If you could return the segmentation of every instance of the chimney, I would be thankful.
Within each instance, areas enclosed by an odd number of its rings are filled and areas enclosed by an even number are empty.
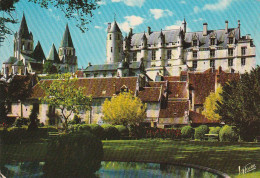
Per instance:
[[[108,33],[111,27],[111,23],[108,23],[107,31]]]
[[[207,34],[207,23],[203,23],[203,36],[206,36]]]
[[[88,66],[92,66],[92,65],[89,61]]]
[[[150,35],[151,33],[151,27],[148,26],[147,29],[148,34]]]
[[[225,32],[227,35],[228,31],[228,21],[226,19],[225,24]]]
[[[239,39],[240,37],[240,20],[238,20],[238,25],[239,35]]]

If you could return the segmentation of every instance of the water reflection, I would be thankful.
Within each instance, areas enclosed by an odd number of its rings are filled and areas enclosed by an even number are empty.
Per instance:
[[[122,178],[139,177],[144,178],[149,177],[158,177],[163,178],[178,177],[195,178],[200,177],[213,178],[217,178],[218,176],[208,172],[197,169],[190,168],[186,167],[169,165],[164,164],[146,163],[122,162],[102,162],[102,166],[100,170],[94,175],[83,175],[79,177],[91,177],[102,178],[113,177]],[[43,172],[44,168],[44,162],[22,162],[18,163],[6,164],[3,166],[1,166],[1,172],[7,177],[46,177]],[[56,177],[54,173],[51,177]],[[62,176],[66,178],[66,175]]]

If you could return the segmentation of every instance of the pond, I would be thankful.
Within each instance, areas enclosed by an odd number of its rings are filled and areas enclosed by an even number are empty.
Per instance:
[[[195,178],[199,177],[214,178],[221,177],[209,172],[198,169],[191,168],[180,166],[162,164],[152,163],[147,163],[125,162],[102,162],[102,166],[98,172],[93,176],[81,176],[84,177],[94,177],[98,178],[117,177],[121,178],[134,177],[139,177],[143,178],[148,177],[159,177],[163,178],[172,177],[178,177]],[[9,177],[44,177],[43,166],[44,168],[44,162],[21,162],[17,163],[7,164],[1,167],[1,171],[4,176]]]

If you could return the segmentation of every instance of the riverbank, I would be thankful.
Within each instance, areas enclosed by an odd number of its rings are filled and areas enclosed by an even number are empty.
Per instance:
[[[260,168],[260,143],[231,143],[199,141],[183,141],[161,140],[112,140],[110,141],[103,141],[104,155],[104,160],[109,161],[127,161],[152,162],[196,165],[211,168],[226,173],[229,175],[233,176],[238,174],[238,166],[244,166],[250,163],[255,164],[257,169],[255,174],[259,174]],[[0,146],[1,159],[6,160],[40,161],[44,161],[47,151],[47,143],[32,143]]]

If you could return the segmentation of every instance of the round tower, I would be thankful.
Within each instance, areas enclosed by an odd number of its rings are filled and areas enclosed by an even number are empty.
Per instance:
[[[110,23],[108,23],[107,34],[106,52],[107,60],[107,64],[116,63],[122,61],[123,45],[123,37],[121,31],[116,22],[115,20],[112,24]]]

